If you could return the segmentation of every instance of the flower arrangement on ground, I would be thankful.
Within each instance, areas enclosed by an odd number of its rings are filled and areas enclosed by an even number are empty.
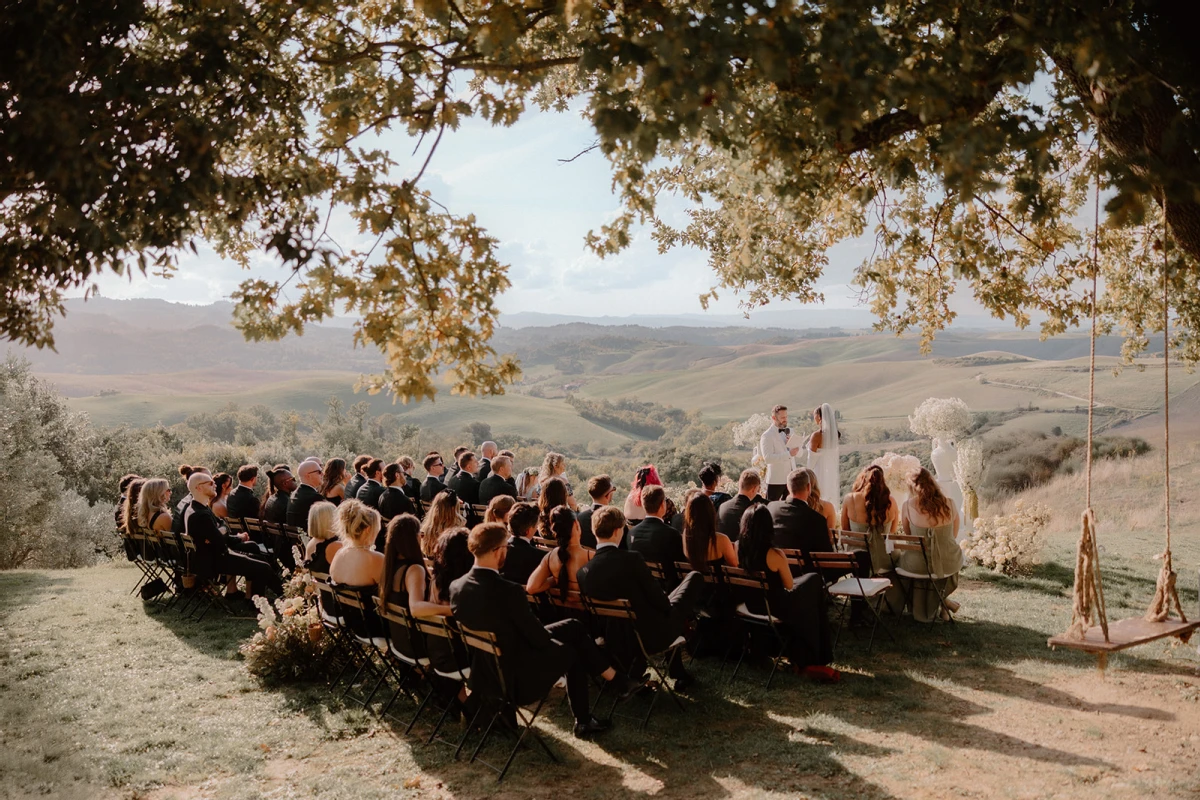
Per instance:
[[[273,604],[264,597],[256,595],[253,600],[259,610],[258,623],[261,630],[239,648],[250,673],[265,680],[275,682],[288,682],[321,678],[326,652],[332,643],[321,626],[315,586],[306,570],[298,569],[284,585],[284,595]]]
[[[1024,501],[1017,501],[1013,514],[976,519],[974,530],[962,545],[963,556],[998,573],[1013,575],[1025,573],[1031,570],[1042,544],[1041,534],[1051,518],[1048,509],[1039,503],[1028,507]]]
[[[958,439],[969,431],[974,419],[966,403],[959,398],[928,398],[919,405],[908,419],[911,431],[919,436],[947,439]]]
[[[977,490],[981,481],[984,467],[982,443],[974,439],[967,439],[962,442],[958,449],[954,467],[955,478],[962,490],[964,497],[963,517],[967,520],[974,520],[978,515],[978,499]]]
[[[885,481],[891,494],[896,497],[898,502],[903,502],[909,492],[909,480],[922,466],[920,460],[915,456],[901,454],[889,451],[873,461],[872,465],[879,466],[883,471]]]

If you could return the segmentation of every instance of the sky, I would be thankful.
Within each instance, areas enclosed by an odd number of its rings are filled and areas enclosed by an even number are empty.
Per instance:
[[[530,112],[511,128],[498,128],[473,118],[443,138],[420,184],[457,215],[472,213],[498,242],[501,262],[509,264],[512,286],[497,302],[502,313],[539,312],[588,316],[662,315],[703,313],[698,298],[712,287],[714,276],[703,253],[693,249],[676,249],[660,255],[647,229],[639,229],[629,249],[601,260],[584,247],[585,235],[615,217],[621,205],[612,190],[608,161],[596,150],[565,164],[560,161],[576,155],[596,141],[593,131],[577,112]],[[98,282],[101,295],[113,298],[159,298],[175,302],[210,303],[228,298],[242,280],[253,275],[276,276],[279,269],[265,259],[250,272],[202,247],[198,255],[181,256],[179,270],[172,278],[104,276]],[[867,242],[851,242],[833,252],[823,286],[827,309],[856,308],[858,292],[848,285],[854,268],[866,254]],[[334,218],[330,233],[344,246],[357,240],[357,233],[348,217]],[[424,157],[410,158],[411,141],[397,134],[386,142],[397,160],[410,164]],[[727,292],[709,308],[712,314],[738,314],[737,297]],[[681,202],[667,200],[662,207],[674,222],[685,222]],[[776,302],[771,309],[802,308],[801,304]]]

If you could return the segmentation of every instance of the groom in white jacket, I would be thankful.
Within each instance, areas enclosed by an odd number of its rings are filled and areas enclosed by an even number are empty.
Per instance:
[[[767,488],[767,498],[769,502],[785,498],[788,494],[787,475],[796,468],[794,457],[799,453],[799,447],[788,448],[787,443],[790,437],[790,430],[787,425],[788,415],[787,406],[776,405],[771,414],[772,424],[760,435],[759,452],[767,466],[766,480]]]

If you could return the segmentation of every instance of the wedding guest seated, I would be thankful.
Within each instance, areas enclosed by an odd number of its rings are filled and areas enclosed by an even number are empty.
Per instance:
[[[948,613],[940,607],[939,592],[951,611],[957,611],[960,604],[947,598],[957,589],[962,562],[962,551],[956,540],[959,522],[955,507],[943,494],[936,480],[927,469],[922,468],[909,479],[910,495],[903,505],[901,514],[904,534],[923,537],[927,561],[920,552],[905,551],[900,554],[897,566],[907,572],[945,576],[931,581],[912,581],[911,608],[914,619],[921,622],[932,622],[936,615],[947,620]]]
[[[560,478],[554,477],[547,480],[537,501],[539,516],[537,535],[543,538],[553,540],[554,534],[550,527],[550,513],[558,507],[567,505],[567,484]]]
[[[533,490],[537,487],[539,470],[538,468],[527,468],[515,474],[515,482],[518,499],[537,500],[533,495]]]
[[[539,471],[537,484],[529,491],[530,500],[538,500],[548,481],[552,478],[558,478],[565,484],[567,497],[566,504],[570,506],[573,511],[577,511],[578,507],[573,495],[573,490],[568,480],[564,477],[566,469],[565,457],[561,454],[553,452],[548,452]]]
[[[226,502],[227,517],[238,519],[258,519],[260,515],[260,502],[255,492],[255,488],[259,474],[259,469],[257,465],[247,464],[238,468],[237,473],[238,484],[229,496]]]
[[[823,499],[821,493],[816,474],[811,468],[806,467],[805,471],[809,474],[810,484],[810,491],[808,503],[811,508],[821,514],[826,520],[828,528],[831,532],[839,529],[839,521],[833,503],[828,500]]]
[[[179,534],[185,532],[184,514],[191,503],[193,499],[189,491],[174,506],[172,512],[173,519],[172,532]],[[178,467],[178,472],[186,484],[192,474],[199,472],[209,475],[209,470],[205,467],[185,465]]]
[[[296,481],[287,465],[279,464],[266,473],[268,480],[268,492],[264,498],[260,516],[263,520],[276,524],[285,524],[287,520],[287,514],[291,493],[296,487]]]
[[[314,504],[310,509],[305,530],[309,538],[304,553],[305,564],[309,570],[328,575],[331,561],[342,545],[341,541],[337,536],[336,524],[337,518],[337,506],[327,501],[323,501]]]
[[[796,671],[819,681],[836,682],[841,674],[827,666],[832,659],[832,638],[826,608],[825,583],[819,574],[811,572],[793,578],[785,556],[774,544],[776,529],[771,513],[766,506],[758,504],[744,512],[737,548],[742,569],[765,574],[768,590],[769,612],[787,624],[792,634],[789,649],[783,653]],[[751,613],[766,614],[768,610],[761,597],[749,596],[746,604]]]
[[[323,467],[323,479],[318,489],[318,493],[326,500],[336,506],[346,499],[346,489],[350,476],[346,468],[346,460],[339,458],[332,458]]]
[[[517,501],[514,497],[506,495],[501,495],[494,498],[488,503],[483,522],[493,522],[501,524],[506,524],[509,513]]]
[[[372,508],[376,508],[380,497],[385,489],[382,482],[383,474],[383,463],[381,459],[373,458],[363,469],[362,473],[366,479],[356,494],[356,498],[366,506]]]
[[[446,483],[447,487],[455,492],[461,501],[473,506],[480,503],[480,485],[474,474],[478,466],[475,454],[468,450],[458,456],[458,470]]]
[[[363,454],[356,457],[352,462],[352,466],[354,474],[347,483],[344,489],[344,498],[356,498],[358,491],[367,480],[366,476],[363,474],[363,470],[374,458],[369,455]]]
[[[515,453],[512,451],[507,449],[503,449],[499,451],[498,455],[507,457],[511,461],[515,464]]]
[[[607,473],[589,478],[587,489],[592,502],[588,508],[580,510],[577,516],[581,530],[581,544],[585,547],[594,549],[596,545],[596,539],[592,531],[592,518],[595,512],[601,508],[611,504],[615,490],[615,486]]]
[[[115,522],[118,528],[122,528],[124,519],[124,509],[127,497],[128,487],[133,481],[141,478],[141,476],[134,474],[128,474],[121,477],[119,481],[119,499],[114,510],[114,516]]]
[[[415,515],[415,508],[403,489],[404,481],[404,475],[402,467],[397,463],[387,465],[383,472],[383,479],[385,487],[378,500],[377,507],[383,519],[388,521],[402,514]]]
[[[360,637],[382,637],[383,625],[377,614],[374,597],[378,592],[383,572],[384,555],[374,550],[374,544],[381,525],[381,519],[377,511],[356,500],[346,500],[337,509],[337,529],[343,545],[331,559],[329,573],[331,582],[340,589],[355,592],[364,609],[356,613],[347,613],[344,605],[343,611],[351,629]]]
[[[423,617],[448,616],[451,610],[447,603],[430,601],[431,588],[419,542],[420,522],[413,514],[402,514],[392,519],[386,529],[382,579],[379,588],[381,601],[401,606],[414,616]],[[414,659],[426,657],[425,641],[413,639],[408,625],[389,621],[390,637],[393,644],[400,652]],[[457,664],[451,664],[449,671],[457,669]]]
[[[455,448],[451,462],[447,467],[444,477],[444,481],[449,487],[449,481],[460,471],[459,460],[462,455],[470,450],[468,446],[461,445]]]
[[[642,491],[640,507],[647,516],[630,530],[630,549],[639,554],[647,561],[660,563],[669,582],[673,585],[679,581],[674,563],[684,560],[683,541],[681,535],[662,520],[666,507],[666,496],[662,486],[649,483]],[[595,531],[595,516],[593,516],[593,531]]]
[[[869,465],[860,471],[853,484],[852,491],[843,498],[841,512],[841,529],[866,534],[873,575],[890,576],[895,566],[893,556],[887,551],[885,535],[896,532],[900,514],[899,506],[886,484],[882,468],[877,465]]]
[[[594,557],[578,570],[577,577],[582,593],[600,600],[628,600],[636,617],[635,626],[648,652],[655,654],[670,646],[694,617],[703,590],[703,576],[690,571],[669,595],[665,593],[638,552],[622,550],[619,546],[627,522],[620,510],[609,505],[596,511],[591,522],[598,545]],[[612,649],[621,663],[630,666],[631,674],[640,675],[644,668],[635,642],[615,637],[615,641],[606,641],[606,646]],[[683,667],[681,658],[672,659],[670,672],[676,691],[682,691],[694,684],[694,679]],[[662,493],[661,487],[652,487],[645,491]],[[657,506],[651,505],[648,514]]]
[[[536,530],[540,513],[536,505],[528,502],[519,502],[514,505],[507,517],[507,525],[510,535],[509,550],[502,571],[503,576],[523,586],[541,563],[544,556],[543,551],[533,545],[532,538]]]
[[[706,462],[698,473],[704,494],[710,498],[715,508],[719,509],[724,502],[730,499],[730,495],[718,490],[717,486],[723,474],[720,464],[713,462]]]
[[[232,491],[233,483],[233,479],[231,475],[222,472],[212,476],[217,493],[211,506],[213,512],[218,518],[222,520],[226,519],[228,515],[227,504],[227,499]]]
[[[126,487],[123,507],[120,510],[119,529],[128,535],[136,534],[140,528],[137,523],[138,503],[140,499],[140,491],[146,480],[139,477],[129,482]],[[123,538],[124,546],[128,562],[135,562],[144,555],[142,546],[128,538]]]
[[[478,496],[480,504],[490,503],[495,497],[506,496],[517,497],[517,490],[516,483],[512,476],[512,461],[510,457],[497,455],[492,461],[490,474],[480,482]]]
[[[421,528],[421,544],[423,553],[431,555],[438,539],[444,531],[464,525],[465,519],[461,513],[457,496],[452,491],[444,491],[436,496],[426,512]]]
[[[300,528],[307,522],[309,510],[313,504],[325,500],[318,490],[321,485],[323,473],[321,465],[314,461],[304,461],[297,468],[297,474],[299,478],[299,484],[292,493],[289,500],[286,521],[288,525]]]
[[[491,474],[493,460],[500,454],[496,443],[491,441],[486,441],[480,444],[480,463],[477,478],[481,483]]]
[[[709,572],[713,566],[721,565],[733,567],[738,567],[738,557],[732,541],[724,534],[716,530],[716,510],[708,496],[698,491],[687,500],[683,516],[684,520],[683,546],[684,554],[693,570],[703,573]]]
[[[193,471],[188,478],[188,489],[192,500],[184,514],[185,533],[191,538],[195,546],[195,553],[190,566],[201,579],[210,580],[220,575],[243,576],[247,581],[247,596],[256,588],[268,588],[277,595],[282,594],[282,583],[279,576],[267,563],[243,553],[230,552],[225,536],[220,530],[217,518],[213,514],[209,506],[216,494],[215,485],[210,475],[201,471]],[[227,596],[236,597],[231,591]]]
[[[779,548],[802,551],[806,562],[811,552],[829,552],[835,549],[827,524],[823,516],[810,508],[807,501],[811,490],[809,475],[804,468],[794,470],[787,475],[786,484],[789,494],[787,498],[769,503],[767,507],[774,521],[774,545]]]
[[[420,499],[428,506],[438,494],[445,491],[446,487],[441,478],[445,471],[445,465],[441,456],[436,452],[430,452],[423,461],[423,467],[428,474],[421,487]]]
[[[421,483],[413,474],[416,468],[415,460],[411,456],[404,455],[397,459],[396,463],[402,468],[404,475],[404,480],[402,486],[403,490],[410,499],[414,501],[420,499]]]
[[[740,533],[741,519],[746,509],[750,508],[754,503],[764,502],[758,493],[761,485],[761,478],[757,471],[752,469],[748,469],[743,471],[739,477],[738,494],[722,504],[718,512],[718,529],[735,543]]]
[[[449,603],[451,584],[466,574],[474,564],[474,559],[470,552],[468,545],[469,530],[464,527],[456,527],[446,531],[438,538],[433,547],[432,560],[432,569],[433,587],[430,597],[431,602],[442,604]]]
[[[593,552],[580,546],[580,527],[574,513],[566,505],[561,505],[550,511],[548,528],[557,546],[545,555],[525,584],[526,592],[536,595],[556,587],[561,598],[565,600],[569,591],[579,591],[577,575],[579,569],[591,559]]]
[[[475,560],[473,568],[450,586],[450,602],[455,618],[467,628],[494,633],[501,654],[500,665],[510,700],[521,705],[539,701],[559,678],[566,674],[568,700],[575,719],[574,734],[579,737],[586,737],[607,729],[609,724],[591,717],[588,693],[589,675],[615,682],[619,700],[631,696],[642,684],[616,674],[605,654],[596,645],[582,622],[572,619],[556,622],[543,627],[532,612],[523,588],[499,575],[508,547],[508,530],[499,524],[481,524],[472,529],[467,543]],[[473,665],[469,684],[473,692],[497,693],[500,688],[496,677],[477,656]]]
[[[642,490],[648,486],[661,486],[662,482],[655,465],[647,465],[638,469],[631,484],[631,490],[624,501],[624,517],[632,524],[645,518],[647,515],[642,506]]]
[[[146,480],[140,483],[136,503],[136,517],[138,526],[144,531],[169,532],[172,524],[172,518],[170,510],[170,486],[167,480],[159,478]]]

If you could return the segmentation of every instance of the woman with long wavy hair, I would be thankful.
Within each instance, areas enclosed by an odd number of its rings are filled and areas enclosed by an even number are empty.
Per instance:
[[[906,551],[901,554],[898,566],[908,572],[941,576],[929,581],[912,580],[911,603],[914,620],[930,622],[940,613],[944,618],[949,615],[940,606],[940,597],[948,597],[957,587],[962,561],[961,549],[956,540],[959,524],[958,515],[953,504],[945,497],[933,476],[923,467],[910,478],[910,494],[901,512],[904,534],[920,536],[924,539],[925,558],[919,553]],[[946,604],[952,612],[958,609],[959,603],[947,599]]]
[[[713,566],[719,564],[732,567],[738,567],[738,554],[729,537],[717,530],[717,519],[716,510],[709,496],[698,490],[689,495],[685,503],[683,518],[683,549],[692,569],[706,574]]]
[[[896,532],[899,515],[899,507],[887,486],[882,468],[877,465],[868,465],[857,475],[852,491],[843,498],[841,514],[841,529],[866,534],[871,557],[872,571],[875,575],[886,575],[894,569],[894,561],[886,546],[886,535]]]
[[[551,513],[560,506],[567,506],[567,487],[565,481],[558,477],[554,477],[547,480],[542,489],[537,501],[539,516],[537,528],[537,535],[544,538],[551,539],[555,538],[550,522]]]
[[[322,481],[318,491],[328,502],[338,505],[345,499],[345,488],[350,476],[346,468],[346,461],[341,458],[332,458],[324,465]]]
[[[557,586],[561,598],[565,600],[569,591],[578,591],[577,573],[580,568],[591,560],[595,552],[580,546],[581,529],[574,513],[567,505],[559,505],[549,513],[548,530],[557,546],[546,555],[526,583],[526,593],[536,595]]]
[[[810,493],[807,505],[825,518],[828,527],[831,532],[839,528],[839,519],[833,504],[828,500],[822,497],[817,475],[812,468],[805,468],[810,478]]]
[[[546,490],[546,486],[549,481],[556,478],[563,482],[566,492],[566,499],[562,504],[568,505],[572,510],[578,510],[571,485],[564,476],[566,469],[565,457],[561,454],[548,451],[539,470],[537,483],[528,492],[530,499],[540,501],[541,494]]]
[[[441,492],[434,498],[427,511],[421,526],[421,550],[427,556],[433,557],[439,537],[448,530],[464,525],[465,519],[460,511],[458,496],[451,490],[446,490]]]
[[[172,522],[169,503],[170,499],[170,485],[166,479],[157,478],[142,481],[136,503],[136,518],[138,526],[145,531],[165,532],[170,530]]]

